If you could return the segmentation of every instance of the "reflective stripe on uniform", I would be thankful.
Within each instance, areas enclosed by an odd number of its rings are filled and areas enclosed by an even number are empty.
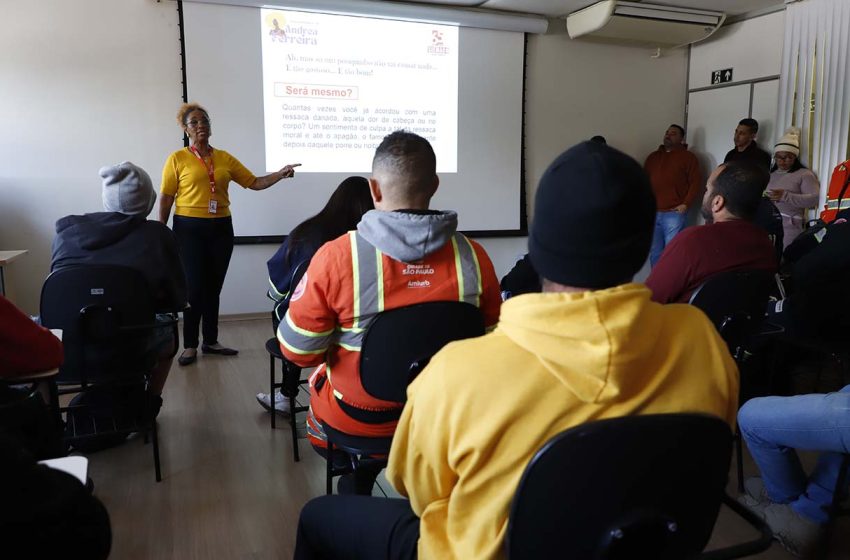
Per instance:
[[[359,294],[360,288],[359,263],[357,241],[357,235],[356,231],[351,231],[348,233],[351,247],[352,265],[353,315],[353,326],[357,328],[360,314],[360,301]]]
[[[471,243],[463,234],[456,233],[452,239],[452,245],[454,250],[456,270],[458,282],[458,300],[462,301],[479,307],[482,290],[480,267],[477,256]]]
[[[340,392],[333,388],[332,381],[332,373],[330,365],[326,363],[326,383],[331,389],[333,393],[336,398],[342,399],[342,395]]]
[[[382,253],[376,248],[375,249],[376,266],[375,271],[376,277],[375,277],[377,289],[377,313],[384,312],[384,288],[383,265]]]
[[[353,237],[352,250],[352,260],[353,274],[355,278],[354,289],[355,308],[354,313],[354,327],[366,328],[363,323],[364,317],[367,321],[384,308],[383,295],[383,284],[382,253],[369,243],[360,235],[355,232],[350,232]]]
[[[828,200],[826,205],[828,210],[834,210],[838,208],[838,199]],[[850,208],[850,199],[842,199],[840,209],[845,209]]]
[[[364,333],[363,329],[357,329],[342,329],[337,332],[335,343],[349,351],[360,352]]]
[[[267,293],[268,297],[274,301],[278,302],[285,298],[286,294],[280,293],[277,289],[270,276],[268,280],[271,287]]]
[[[384,293],[383,264],[382,253],[363,238],[355,230],[348,233],[351,245],[352,262],[353,312],[353,328],[339,328],[336,332],[334,343],[349,351],[360,352],[366,329],[375,315],[384,310]],[[332,389],[335,397],[342,400],[344,395],[333,387],[329,370],[328,375],[328,382]]]
[[[306,422],[307,435],[323,442],[327,442],[327,437],[322,428],[320,423],[317,421],[311,407],[310,409],[309,407],[307,415]]]
[[[293,323],[288,310],[283,319],[278,326],[277,337],[280,343],[290,351],[297,354],[304,355],[308,355],[321,354],[325,352],[331,343],[331,339],[334,333],[334,329],[322,332],[313,332],[299,327]]]

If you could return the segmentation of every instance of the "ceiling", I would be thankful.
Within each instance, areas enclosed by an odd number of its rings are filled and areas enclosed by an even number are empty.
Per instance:
[[[469,7],[544,15],[550,17],[563,16],[595,3],[596,0],[417,0],[419,3],[450,6]],[[652,0],[648,3],[724,12],[730,16],[734,16],[784,4],[784,0]]]

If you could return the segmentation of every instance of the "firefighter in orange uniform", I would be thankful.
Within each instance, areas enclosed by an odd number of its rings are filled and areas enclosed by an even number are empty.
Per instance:
[[[463,301],[480,307],[488,330],[497,324],[501,300],[498,281],[489,257],[480,245],[457,232],[456,212],[429,210],[429,203],[438,186],[435,154],[427,140],[404,130],[386,136],[375,152],[369,185],[376,209],[366,213],[356,229],[324,245],[315,255],[291,300],[290,307],[277,332],[283,354],[301,367],[319,366],[310,377],[310,409],[307,419],[307,437],[321,455],[327,447],[322,422],[350,435],[385,437],[393,435],[402,404],[373,398],[362,387],[359,374],[360,345],[371,319],[380,311],[430,301]],[[380,467],[369,469],[367,460],[354,475],[341,479],[347,492],[369,494]]]
[[[850,208],[850,179],[850,159],[836,166],[833,171],[828,188],[827,200],[821,215],[821,219],[828,223],[830,223],[835,220],[839,211]]]

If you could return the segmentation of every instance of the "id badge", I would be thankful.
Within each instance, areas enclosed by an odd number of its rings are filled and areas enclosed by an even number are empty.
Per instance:
[[[217,212],[217,201],[213,199],[209,199],[209,205],[208,210],[210,214],[216,214]]]

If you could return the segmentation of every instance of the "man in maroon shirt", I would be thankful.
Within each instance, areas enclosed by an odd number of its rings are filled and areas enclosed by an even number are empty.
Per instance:
[[[662,145],[647,157],[644,167],[649,177],[655,195],[657,208],[655,229],[650,252],[650,262],[653,267],[660,257],[663,250],[684,227],[688,208],[696,197],[701,187],[701,174],[696,156],[688,150],[685,141],[685,130],[680,126],[672,123],[665,132]]]
[[[709,178],[701,210],[707,224],[686,229],[668,245],[646,282],[653,293],[652,299],[660,303],[687,302],[695,289],[712,275],[733,270],[763,270],[776,271],[778,265],[775,251],[766,231],[752,222],[769,179],[767,171],[749,162],[733,162],[717,167]]]

